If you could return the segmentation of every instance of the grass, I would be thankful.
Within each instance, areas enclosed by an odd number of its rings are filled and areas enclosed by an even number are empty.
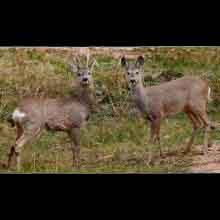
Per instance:
[[[41,138],[35,141],[24,148],[22,156],[24,173],[62,173],[138,173],[183,172],[187,170],[191,163],[192,158],[180,154],[191,134],[192,129],[188,120],[184,114],[179,114],[163,121],[161,132],[161,143],[164,150],[175,153],[175,157],[168,157],[162,160],[157,158],[159,146],[155,145],[146,145],[149,135],[149,126],[144,120],[136,115],[129,102],[127,87],[122,71],[118,65],[118,60],[106,54],[95,56],[99,64],[94,71],[97,92],[100,91],[102,102],[99,111],[93,115],[87,126],[82,130],[81,149],[81,166],[78,170],[71,167],[71,153],[69,141],[66,134],[60,133],[44,132]],[[45,95],[50,97],[67,96],[73,93],[78,93],[74,83],[75,75],[68,71],[68,64],[71,60],[69,52],[65,52],[53,49],[44,52],[34,49],[0,49],[0,131],[1,135],[0,142],[0,160],[6,160],[10,145],[14,144],[15,130],[7,124],[6,119],[21,99],[29,94],[36,95]],[[206,72],[212,72],[214,76],[211,82],[214,97],[219,97],[219,83],[217,74],[219,69],[220,59],[220,48],[186,48],[142,48],[127,52],[136,54],[140,53],[145,55],[146,59],[145,70],[147,75],[165,70],[170,70],[181,72],[186,75],[201,75],[206,76]],[[220,108],[218,98],[217,100],[209,105],[211,119],[219,120],[218,112]],[[203,132],[199,131],[195,144],[203,144]],[[211,134],[214,141],[219,141],[219,134],[216,130]],[[13,169],[8,170],[1,169],[1,172],[17,172]]]

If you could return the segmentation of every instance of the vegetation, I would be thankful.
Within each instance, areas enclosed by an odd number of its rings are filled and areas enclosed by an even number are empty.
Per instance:
[[[64,133],[58,133],[44,132],[41,138],[35,141],[24,148],[22,156],[23,166],[23,172],[27,173],[34,172],[96,173],[175,172],[186,171],[191,163],[191,155],[185,155],[181,153],[192,132],[191,124],[183,113],[163,121],[161,133],[162,149],[170,155],[162,159],[158,157],[158,145],[152,146],[147,144],[149,129],[147,122],[137,116],[136,111],[129,102],[129,94],[122,70],[119,65],[119,61],[113,54],[103,53],[96,53],[95,49],[91,49],[99,65],[94,71],[97,92],[100,94],[100,109],[90,120],[87,127],[82,130],[81,153],[81,166],[78,170],[71,167],[71,153],[68,139]],[[1,48],[0,54],[0,160],[5,161],[10,147],[15,141],[15,129],[10,127],[6,120],[16,106],[23,97],[30,95],[40,95],[49,97],[68,96],[78,92],[74,82],[75,76],[68,71],[68,65],[71,61],[71,50],[53,49],[44,50],[27,48]],[[220,66],[220,48],[184,47],[178,48],[139,48],[127,51],[130,56],[142,54],[146,57],[145,70],[145,77],[165,71],[171,71],[181,73],[185,75],[198,75],[209,79],[212,88],[214,101],[209,104],[209,115],[212,120],[219,120],[219,79],[218,75]],[[195,144],[200,145],[203,141],[203,132],[200,131]],[[212,131],[212,137],[215,143],[219,141],[219,135],[218,131]],[[146,85],[150,86],[160,82],[144,80]],[[15,170],[6,170],[2,168],[0,172],[15,172]]]

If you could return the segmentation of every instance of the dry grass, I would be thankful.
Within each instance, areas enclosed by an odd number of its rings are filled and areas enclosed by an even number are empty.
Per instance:
[[[147,123],[137,116],[130,104],[127,88],[118,58],[125,54],[131,59],[141,54],[146,57],[145,71],[147,76],[166,70],[171,70],[188,75],[194,74],[206,77],[209,72],[213,73],[211,84],[214,92],[215,102],[209,106],[211,118],[218,119],[218,112],[219,82],[218,75],[220,60],[220,48],[141,48],[129,50],[123,48],[119,49],[96,48],[81,50],[74,48],[47,48],[31,49],[5,48],[0,50],[0,156],[1,162],[6,160],[9,147],[14,141],[16,131],[7,124],[6,119],[21,99],[26,96],[31,95],[52,97],[67,96],[77,93],[77,88],[74,82],[75,76],[68,71],[67,64],[72,60],[72,54],[78,53],[83,54],[89,50],[92,55],[96,57],[100,67],[95,69],[96,90],[100,92],[101,105],[98,112],[94,115],[86,128],[82,132],[81,169],[71,169],[71,153],[66,135],[62,133],[44,133],[40,139],[25,147],[23,154],[23,172],[78,172],[82,173],[141,172],[172,172],[185,170],[191,162],[191,157],[186,157],[180,153],[191,132],[191,126],[184,115],[180,114],[163,122],[161,135],[163,148],[167,155],[165,158],[158,158],[158,146],[150,146],[146,144],[149,131]],[[202,131],[196,141],[197,145],[202,143]],[[213,131],[212,137],[218,140],[218,133]],[[14,172],[14,170],[9,171],[2,169],[2,172]]]

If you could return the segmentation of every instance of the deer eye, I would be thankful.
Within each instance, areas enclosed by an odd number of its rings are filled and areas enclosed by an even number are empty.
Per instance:
[[[137,76],[139,73],[140,72],[136,72]]]
[[[81,75],[81,73],[78,73],[77,76],[80,77]]]
[[[127,72],[127,75],[130,75],[130,72]]]
[[[88,72],[88,75],[91,75],[91,72]]]

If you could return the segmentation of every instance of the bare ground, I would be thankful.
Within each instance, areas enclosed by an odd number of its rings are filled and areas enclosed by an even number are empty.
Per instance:
[[[200,145],[196,146],[191,156],[187,155],[185,155],[188,159],[190,158],[192,159],[192,163],[187,172],[188,173],[220,173],[220,143],[213,145],[209,150],[208,154],[206,155],[201,155],[202,149],[202,145]],[[165,158],[150,158],[152,159],[159,162],[160,163],[164,161],[168,161],[172,162],[173,161],[177,161],[178,159],[182,160],[183,159],[183,155],[178,155],[177,152],[171,152],[166,154]],[[7,169],[7,161],[0,160],[0,168],[3,169]],[[44,163],[56,164],[57,166],[57,161],[48,160],[44,160]],[[113,156],[111,155],[106,157],[100,158],[98,160],[107,160]],[[62,159],[62,163],[65,163],[67,166],[72,162],[68,160],[63,161]],[[149,165],[149,162],[145,164]]]
[[[191,166],[190,172],[197,173],[220,173],[220,143],[216,144],[214,144],[209,150],[209,151],[207,155],[199,155],[193,156],[192,168]],[[202,147],[203,146],[197,146],[201,151]]]

